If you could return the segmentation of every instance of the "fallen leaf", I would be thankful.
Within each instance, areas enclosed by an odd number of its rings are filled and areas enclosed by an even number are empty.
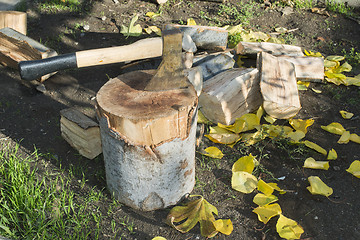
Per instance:
[[[350,141],[350,137],[351,137],[350,131],[344,131],[343,133],[337,142],[337,143],[342,144],[346,144]]]
[[[251,174],[253,171],[257,162],[254,156],[252,156],[252,154],[247,155],[249,156],[244,156],[240,158],[233,164],[232,168],[232,172],[236,172],[241,171],[247,172]]]
[[[289,119],[289,124],[297,131],[301,131],[306,134],[307,132],[307,128],[312,125],[313,125],[314,121],[313,119],[308,119],[304,120],[300,119]]]
[[[121,29],[120,33],[127,37],[132,36],[140,36],[142,32],[142,26],[141,28],[140,24],[134,25],[135,23],[138,19],[138,15],[135,15],[131,20],[129,26],[129,27],[122,25],[121,24]]]
[[[347,86],[351,85],[360,86],[360,74],[354,77],[347,77],[345,80],[345,82]]]
[[[273,117],[269,116],[271,115],[266,115],[264,118],[268,123],[273,124],[277,119]]]
[[[360,136],[357,136],[359,135],[352,133],[354,134],[350,134],[350,140],[359,144],[360,144]]]
[[[233,225],[230,219],[219,219],[215,221],[214,224],[216,231],[220,232],[226,235],[230,235],[233,230]]]
[[[275,31],[279,33],[286,33],[288,30],[286,28],[282,27],[279,27],[275,28]]]
[[[319,38],[318,36],[316,40],[324,42],[325,40],[323,37],[319,36]]]
[[[326,60],[333,61],[338,61],[339,62],[345,59],[345,57],[343,56],[333,55],[331,55],[327,57],[326,56]]]
[[[308,147],[324,155],[327,155],[327,151],[321,147],[317,144],[307,140],[306,139],[303,143]]]
[[[306,56],[315,57],[323,57],[321,53],[319,52],[315,52],[317,53],[310,51],[306,51],[308,50],[304,49],[304,52]]]
[[[159,236],[155,236],[157,237],[152,238],[152,240],[166,240],[166,238]]]
[[[326,126],[321,126],[322,129],[331,133],[339,135],[342,135],[346,130],[340,123],[334,122]]]
[[[211,146],[213,147],[209,147],[203,150],[206,152],[201,154],[204,154],[202,155],[208,156],[212,158],[215,158],[220,159],[224,156],[222,152],[217,147]]]
[[[348,169],[346,169],[346,171],[354,175],[355,177],[360,178],[360,161],[358,160],[354,160],[356,161],[353,161]]]
[[[290,239],[300,239],[301,236],[304,231],[302,227],[295,221],[280,214],[280,216],[278,220],[276,225],[276,229],[278,233],[281,238]]]
[[[255,195],[253,199],[253,202],[259,206],[264,206],[271,203],[278,201],[278,197],[277,197],[274,195],[270,195],[268,196],[264,194],[260,193],[259,193]]]
[[[144,28],[144,31],[148,34],[154,33],[153,32],[159,36],[161,36],[161,29],[156,26],[150,26],[146,28]]]
[[[278,215],[282,213],[280,205],[276,203],[272,204],[266,205],[263,206],[260,206],[254,209],[253,212],[257,214],[258,216],[259,221],[263,222],[265,224],[273,217]]]
[[[322,93],[322,91],[320,90],[316,90],[318,89],[311,88],[312,90],[313,91],[318,94]]]
[[[257,118],[258,118],[260,124],[261,117],[263,116],[263,115],[265,111],[264,110],[262,106],[262,104],[258,109],[256,113]]]
[[[339,111],[341,115],[344,119],[350,119],[355,115],[353,113],[342,110]]]
[[[209,134],[204,135],[209,138],[212,141],[216,143],[225,144],[232,144],[240,140],[240,135],[236,133],[227,130],[227,129],[217,126],[213,127],[210,127],[210,129]]]
[[[193,18],[189,18],[188,20],[187,18],[187,24],[188,26],[193,25],[197,25],[194,19]]]
[[[297,82],[298,90],[302,91],[306,91],[308,88],[310,84],[310,82],[298,81]]]
[[[273,189],[277,191],[281,194],[285,194],[286,192],[286,191],[278,187],[277,183],[273,183],[271,182],[267,184],[272,187],[273,188],[275,188]]]
[[[198,118],[197,123],[203,124],[210,125],[213,123],[207,119],[199,109],[198,114]]]
[[[161,15],[159,13],[149,12],[148,11],[145,15],[148,17],[153,18],[159,17]]]
[[[241,134],[242,143],[243,142],[244,142],[246,146],[250,146],[266,138],[266,136],[261,132],[263,131],[257,131],[253,133],[249,133]]]
[[[274,188],[273,188],[265,182],[264,181],[260,179],[258,182],[257,188],[258,190],[259,191],[263,193],[267,196],[273,195],[272,194],[274,190]]]
[[[311,185],[306,188],[310,191],[311,194],[316,195],[316,194],[321,195],[328,197],[329,196],[333,193],[333,189],[332,188],[327,186],[318,176],[312,176],[308,177],[309,184]]]
[[[303,166],[305,168],[317,169],[328,170],[329,168],[329,162],[327,161],[316,161],[314,158],[310,157],[306,159]]]
[[[183,206],[176,206],[170,210],[170,212],[167,217],[166,222],[177,230],[183,233],[190,231],[199,221],[200,227],[201,235],[205,237],[214,236],[217,232],[213,223],[215,222],[215,218],[213,214],[218,215],[218,212],[216,208],[205,200],[202,196],[194,195],[195,196],[190,195],[190,197],[199,197],[199,199],[193,200],[187,203]],[[181,224],[177,225],[174,224],[179,222],[183,222]]]
[[[287,136],[287,137],[291,139],[291,142],[295,143],[299,143],[299,141],[305,137],[305,133],[301,131],[297,130],[298,131],[288,133]]]
[[[324,67],[327,68],[331,68],[336,67],[339,63],[340,62],[330,60],[326,60],[325,58],[324,63]]]
[[[256,189],[258,180],[257,179],[256,177],[251,174],[247,172],[242,171],[232,172],[232,181],[231,179],[232,188],[243,193],[250,193],[254,191]]]
[[[337,159],[338,155],[337,157],[337,153],[334,149],[330,149],[332,150],[329,150],[327,158],[327,160],[333,160]]]

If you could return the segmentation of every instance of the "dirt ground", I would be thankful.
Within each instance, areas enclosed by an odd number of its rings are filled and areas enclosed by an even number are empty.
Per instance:
[[[197,182],[193,193],[202,195],[211,203],[218,208],[220,218],[229,218],[233,222],[234,230],[230,236],[219,234],[214,239],[280,239],[275,229],[276,220],[271,220],[265,227],[251,210],[256,207],[252,200],[254,194],[245,195],[231,189],[231,166],[241,156],[251,153],[262,158],[261,162],[267,170],[261,174],[267,179],[285,177],[277,183],[280,187],[291,191],[280,197],[279,203],[285,216],[295,220],[305,229],[301,239],[360,239],[360,181],[345,171],[353,160],[360,160],[360,146],[352,142],[341,145],[337,143],[338,137],[322,130],[319,126],[339,122],[353,133],[360,135],[360,87],[348,87],[319,83],[311,83],[311,87],[322,91],[321,95],[310,90],[300,92],[302,109],[296,118],[312,118],[316,121],[305,138],[316,143],[328,150],[334,148],[340,157],[332,162],[329,171],[302,169],[303,161],[310,155],[320,160],[324,158],[319,154],[300,146],[291,146],[281,141],[265,140],[249,148],[239,142],[234,148],[222,147],[225,157],[221,160],[209,159],[197,154],[196,172]],[[151,61],[134,67],[125,67],[123,63],[80,69],[74,69],[60,72],[43,83],[47,91],[41,92],[37,91],[34,84],[21,80],[17,71],[0,66],[0,139],[19,142],[24,152],[31,153],[35,148],[42,153],[53,155],[46,160],[50,166],[68,168],[80,165],[87,169],[85,173],[89,187],[106,188],[104,174],[99,176],[99,171],[104,173],[102,154],[94,160],[83,158],[60,136],[59,111],[69,107],[74,107],[95,119],[94,100],[96,93],[108,80],[123,73],[141,68],[156,68],[159,61]],[[220,4],[215,2],[174,0],[160,9],[153,1],[132,0],[115,2],[111,0],[89,0],[81,4],[81,13],[72,13],[61,11],[40,10],[38,6],[45,1],[28,1],[28,36],[63,54],[81,50],[123,45],[149,36],[145,33],[140,37],[125,38],[119,31],[121,24],[129,24],[131,18],[137,13],[142,27],[153,25],[160,27],[167,23],[180,23],[191,17],[199,24],[206,25],[227,24],[234,25],[247,21],[225,13],[219,14]],[[360,53],[360,26],[358,22],[342,15],[330,12],[330,16],[317,14],[307,10],[295,10],[290,14],[284,14],[280,7],[266,8],[258,2],[246,6],[247,1],[228,0],[227,6],[237,8],[240,13],[247,13],[253,8],[252,18],[246,26],[250,29],[262,31],[268,33],[273,32],[275,27],[283,27],[296,30],[284,36],[288,43],[328,55],[344,55],[343,48],[348,53],[353,48]],[[103,228],[100,239],[115,239],[109,227],[111,218],[120,218],[126,216],[134,223],[135,229],[133,235],[125,231],[122,239],[150,239],[155,236],[160,235],[169,239],[202,239],[197,226],[187,234],[181,234],[164,223],[169,209],[150,212],[140,212],[122,205],[116,213],[104,219]],[[320,176],[335,192],[328,198],[311,195],[306,188],[308,184],[307,177],[313,175]],[[342,119],[338,110],[348,110],[356,116],[351,120]],[[144,16],[147,11],[157,12],[161,9],[161,16],[154,20]],[[106,205],[112,202],[111,198],[107,192],[109,197],[101,205],[106,216]],[[360,63],[350,74],[355,75],[360,73]],[[203,145],[214,145],[205,138],[203,138]]]

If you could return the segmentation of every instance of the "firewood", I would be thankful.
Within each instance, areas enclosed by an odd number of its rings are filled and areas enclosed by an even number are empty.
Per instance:
[[[17,69],[19,61],[36,60],[50,57],[58,55],[55,51],[28,37],[10,28],[4,28],[0,30],[0,62],[2,65]],[[40,82],[45,80],[53,74],[48,74],[40,78]]]
[[[102,151],[101,144],[100,132],[98,124],[82,113],[72,108],[60,110],[61,119],[60,120],[61,136],[75,149],[83,156],[87,158],[92,159],[99,155]]]
[[[260,52],[258,58],[258,67],[260,74],[260,88],[263,99],[263,108],[272,117],[280,119],[287,119],[296,115],[301,108],[298,92],[297,83],[295,75],[295,68],[294,64],[280,57],[276,57],[264,52]]]
[[[27,31],[27,15],[25,12],[13,11],[0,11],[0,29],[8,27],[13,29],[21,33],[22,34],[26,35]]]
[[[294,64],[295,68],[295,75],[297,80],[316,82],[322,82],[324,78],[324,59],[320,57],[295,56],[287,56],[283,55],[285,56],[278,56]]]
[[[290,56],[304,56],[303,51],[302,53],[301,47],[283,44],[279,44],[266,42],[239,42],[237,46],[235,48],[236,53],[242,55],[255,55],[260,52],[266,52],[271,54],[275,56],[283,55]]]
[[[199,98],[199,105],[202,112],[209,120],[215,123],[232,124],[236,119],[244,114],[254,111],[261,105],[262,101],[259,82],[258,69],[254,68],[244,69],[235,68],[223,72],[204,82],[203,91]]]

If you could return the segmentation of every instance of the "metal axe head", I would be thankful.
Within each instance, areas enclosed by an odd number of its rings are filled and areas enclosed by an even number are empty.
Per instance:
[[[183,72],[184,68],[182,57],[182,32],[178,29],[172,29],[162,31],[163,47],[162,61],[156,73],[148,83],[144,90],[149,91],[161,91],[172,90],[176,89],[183,88],[190,86],[191,84],[185,76]]]

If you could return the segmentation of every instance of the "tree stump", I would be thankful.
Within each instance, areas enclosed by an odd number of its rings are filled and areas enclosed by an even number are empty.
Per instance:
[[[119,201],[133,208],[148,211],[164,208],[177,203],[183,196],[192,191],[195,181],[195,147],[196,139],[197,97],[196,92],[192,86],[185,88],[163,91],[145,91],[144,88],[155,74],[155,70],[146,70],[126,73],[108,81],[99,91],[97,95],[97,111],[99,119],[102,142],[107,184],[109,189]]]

